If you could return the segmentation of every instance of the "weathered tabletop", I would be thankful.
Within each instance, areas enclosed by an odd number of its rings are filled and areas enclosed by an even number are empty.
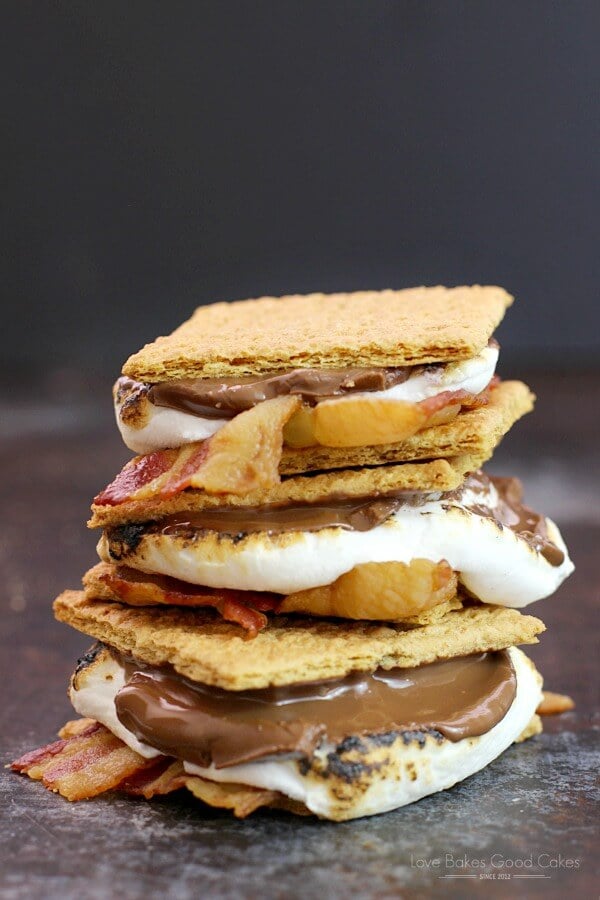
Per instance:
[[[587,375],[533,377],[529,380],[540,396],[536,413],[518,425],[496,456],[491,471],[524,477],[528,501],[559,520],[578,569],[556,596],[534,608],[549,628],[532,654],[551,688],[574,695],[578,710],[546,723],[546,734],[510,750],[486,770],[453,789],[391,814],[339,825],[263,812],[241,823],[181,795],[150,803],[114,798],[71,805],[28,780],[0,770],[0,888],[1,898],[225,898],[498,896],[599,897],[596,791],[597,754],[598,644],[593,624],[600,592],[600,377]],[[49,601],[64,587],[76,587],[83,570],[94,560],[95,535],[84,528],[89,498],[109,480],[126,457],[111,418],[107,385],[88,386],[89,396],[69,393],[77,379],[59,377],[33,393],[6,389],[0,401],[2,519],[0,546],[0,758],[4,762],[48,740],[71,714],[64,690],[75,659],[91,641],[52,620]]]

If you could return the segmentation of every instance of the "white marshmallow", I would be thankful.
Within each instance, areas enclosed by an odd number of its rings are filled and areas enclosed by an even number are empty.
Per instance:
[[[69,697],[74,708],[81,716],[92,718],[104,725],[114,734],[136,752],[147,758],[151,758],[161,755],[159,751],[141,742],[121,724],[116,714],[115,699],[117,694],[126,683],[126,675],[124,667],[111,655],[105,652],[97,657],[76,679],[78,685],[77,690],[72,684],[69,690]]]
[[[286,594],[331,583],[361,563],[394,561],[408,563],[413,559],[447,560],[465,587],[484,602],[518,609],[552,594],[574,568],[557,526],[547,518],[549,536],[566,556],[560,566],[553,566],[537,551],[508,527],[501,527],[492,519],[476,514],[468,506],[484,503],[492,508],[498,503],[498,492],[490,482],[489,494],[483,495],[464,490],[459,499],[440,498],[438,493],[422,505],[404,504],[384,523],[366,532],[346,530],[340,527],[293,533],[293,541],[263,532],[251,534],[240,540],[215,543],[213,533],[199,533],[193,541],[159,533],[144,534],[136,548],[127,555],[127,564],[146,572],[168,575],[190,583],[217,588],[265,591]],[[104,561],[111,561],[104,536],[99,543],[99,552]]]

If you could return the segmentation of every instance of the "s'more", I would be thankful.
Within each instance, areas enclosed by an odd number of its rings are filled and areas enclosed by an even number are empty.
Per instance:
[[[520,647],[536,643],[545,625],[522,609],[552,594],[574,568],[556,523],[527,506],[517,479],[496,477],[482,468],[509,429],[534,406],[528,386],[496,376],[499,347],[493,334],[513,298],[500,288],[475,286],[256,299],[200,307],[185,324],[128,358],[113,393],[117,423],[125,443],[136,454],[94,499],[89,527],[99,529],[98,562],[83,577],[82,590],[63,592],[54,602],[55,617],[96,641],[73,672],[68,694],[80,719],[65,725],[59,741],[21,757],[12,766],[73,801],[116,790],[148,799],[183,788],[208,806],[230,809],[240,817],[264,806],[339,821],[390,811],[446,788],[480,770],[514,743],[539,732],[543,679]]]

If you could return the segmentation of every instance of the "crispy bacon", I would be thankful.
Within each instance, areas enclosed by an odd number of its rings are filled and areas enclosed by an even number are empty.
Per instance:
[[[234,622],[248,631],[250,637],[253,637],[267,625],[267,618],[263,613],[277,610],[282,600],[280,596],[267,593],[211,588],[193,585],[167,576],[149,575],[127,567],[121,566],[102,571],[98,575],[93,569],[87,584],[93,592],[94,577],[98,579],[109,591],[113,599],[135,606],[156,605],[162,604],[193,607],[214,607],[226,621]]]
[[[238,415],[205,441],[188,444],[176,450],[162,450],[132,459],[108,486],[94,498],[94,504],[115,506],[127,501],[156,497],[167,499],[189,487],[201,489],[213,494],[231,493],[240,495],[256,489],[272,487],[279,482],[279,466],[283,443],[283,427],[300,405],[300,398],[293,396],[284,396],[265,401]]]
[[[260,807],[267,806],[281,806],[282,795],[275,791],[234,783],[219,783],[198,777],[188,777],[186,787],[196,798],[213,807],[231,810],[237,818],[245,818]]]
[[[88,717],[74,720],[70,720],[59,730],[58,735],[59,737],[64,739],[76,736],[81,734],[90,727],[97,724],[94,719]]]
[[[47,789],[52,790],[73,801],[87,799],[115,790],[133,796],[148,799],[158,795],[165,795],[185,787],[196,797],[210,806],[232,810],[237,817],[243,818],[261,806],[290,807],[287,799],[277,792],[236,784],[220,784],[186,774],[182,762],[171,757],[161,756],[148,760],[133,751],[101,724],[87,719],[68,723],[60,732],[71,736],[26,754],[11,764],[12,770],[41,781]]]
[[[490,391],[494,389],[500,381],[499,377],[495,375],[483,391],[475,395],[464,390],[452,391],[445,391],[419,402],[419,406],[431,415],[447,406],[458,405],[462,407],[471,409],[480,407],[488,404]]]
[[[94,503],[101,505],[117,505],[127,499],[141,499],[146,496],[152,496],[177,459],[177,450],[158,450],[144,456],[137,456],[128,462],[114,480],[99,494],[94,499]]]
[[[208,458],[210,447],[209,440],[190,445],[181,449],[176,465],[173,466],[160,490],[161,496],[166,499],[191,486],[194,478]]]
[[[501,382],[500,375],[494,374],[486,387],[478,394],[474,395],[472,394],[462,400],[461,403],[462,407],[469,409],[476,408],[487,405],[490,399],[490,394],[498,387]]]
[[[120,783],[118,790],[133,796],[142,796],[147,800],[154,796],[167,794],[185,786],[188,779],[181,762],[170,757],[160,756],[154,760],[152,765],[139,769]]]
[[[45,787],[59,793],[68,800],[87,799],[116,788],[126,779],[150,766],[155,761],[148,761],[133,751],[103,726],[95,722],[78,734],[52,743],[44,747],[26,754],[11,764],[11,768],[36,780],[41,780]]]
[[[60,732],[71,736],[26,754],[11,764],[12,770],[27,775],[34,780],[41,780],[45,787],[59,793],[70,801],[88,799],[114,789],[149,798],[157,794],[164,794],[185,786],[186,779],[182,763],[169,757],[161,756],[149,760],[134,752],[102,725],[92,720],[81,720],[68,723]]]

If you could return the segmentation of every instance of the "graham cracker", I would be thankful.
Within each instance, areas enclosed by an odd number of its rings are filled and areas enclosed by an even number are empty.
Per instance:
[[[353,466],[379,465],[384,463],[455,457],[466,454],[478,455],[485,461],[490,458],[503,437],[518,419],[533,409],[535,397],[526,385],[517,381],[504,381],[491,391],[488,405],[462,412],[449,423],[426,428],[403,442],[369,447],[343,448],[312,447],[300,449],[284,448],[279,469],[282,473],[291,474],[316,470],[328,470]]]
[[[449,612],[437,622],[421,627],[285,617],[277,617],[252,640],[245,640],[238,628],[222,621],[208,611],[176,608],[132,608],[116,603],[88,600],[83,592],[66,591],[54,601],[54,611],[57,619],[145,663],[157,666],[169,664],[180,674],[192,680],[230,690],[241,690],[340,677],[359,671],[372,671],[377,668],[413,667],[443,659],[537,642],[536,635],[545,630],[542,621],[515,610],[480,604]]]
[[[412,288],[406,290],[362,291],[351,293],[295,295],[216,303],[198,308],[189,319],[168,336],[160,337],[129,358],[122,373],[137,380],[153,383],[174,379],[251,375],[300,367],[397,366],[451,361],[473,357],[483,349],[514,299],[500,287],[475,285],[450,288],[441,286]]]
[[[479,454],[461,456],[451,459],[440,459],[367,468],[352,468],[306,475],[296,475],[285,478],[273,488],[249,492],[244,495],[224,494],[209,494],[201,490],[187,489],[168,499],[153,498],[127,502],[114,506],[93,505],[91,518],[87,524],[92,528],[137,523],[160,519],[169,514],[221,507],[254,507],[272,504],[297,503],[317,503],[338,497],[369,497],[402,491],[423,492],[455,490],[462,482],[466,474],[479,469],[487,457]]]

